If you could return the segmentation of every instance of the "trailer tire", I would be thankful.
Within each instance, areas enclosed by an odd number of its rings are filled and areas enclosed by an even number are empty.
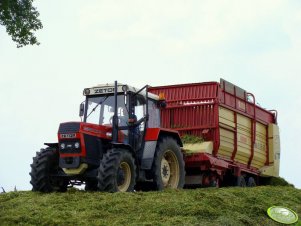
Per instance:
[[[67,191],[68,180],[61,178],[50,177],[50,174],[56,174],[59,170],[59,162],[58,164],[59,158],[58,151],[53,148],[47,148],[42,150],[36,154],[37,155],[33,158],[33,162],[31,165],[31,172],[29,173],[31,177],[31,181],[29,182],[33,185],[32,191],[47,192],[52,192],[56,191],[63,192]]]
[[[247,186],[250,187],[256,187],[256,182],[254,178],[253,177],[249,177],[248,180]]]
[[[246,187],[246,182],[244,176],[239,176],[238,175],[237,180],[236,186],[241,187]]]
[[[168,188],[172,188],[174,189],[179,188],[183,188],[185,181],[185,165],[182,153],[179,146],[175,140],[169,137],[162,139],[158,144],[156,150],[155,157],[153,162],[152,171],[154,185],[157,190],[162,190]]]
[[[136,183],[136,168],[135,161],[132,155],[128,150],[124,149],[116,148],[111,149],[104,155],[99,167],[97,179],[98,181],[98,188],[100,191],[115,192],[129,192],[134,191],[134,187]]]

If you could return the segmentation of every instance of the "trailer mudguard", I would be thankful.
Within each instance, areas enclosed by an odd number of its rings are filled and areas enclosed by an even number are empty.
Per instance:
[[[176,131],[168,129],[156,128],[147,128],[145,138],[145,143],[142,155],[141,162],[141,169],[145,170],[149,170],[151,169],[158,141],[163,137],[171,137],[175,139],[181,148],[183,146],[179,133]]]

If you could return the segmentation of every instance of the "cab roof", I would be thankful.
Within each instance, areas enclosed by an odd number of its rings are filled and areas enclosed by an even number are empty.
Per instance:
[[[106,94],[110,94],[110,93],[114,94],[114,87],[115,87],[113,83],[109,83],[105,84],[101,84],[94,86],[90,88],[85,88],[83,92],[83,95],[86,96],[90,96]],[[117,93],[124,93],[124,92],[126,88],[128,93],[129,92],[135,93],[141,89],[139,89],[134,87],[126,84],[118,83],[117,86]],[[152,93],[148,92],[148,98],[156,100],[160,99],[159,98],[158,96]],[[140,93],[141,95],[146,96],[146,94],[145,90],[142,90]]]

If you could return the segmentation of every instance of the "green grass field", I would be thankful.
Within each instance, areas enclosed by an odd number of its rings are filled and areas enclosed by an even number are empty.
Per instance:
[[[279,205],[288,207],[296,212],[301,217],[301,190],[288,186],[262,186],[264,187],[246,188],[215,188],[188,190],[170,190],[162,192],[105,193],[97,192],[89,192],[70,190],[65,193],[55,193],[45,194],[28,191],[20,192],[11,192],[0,195],[0,225],[236,225],[281,225],[268,218],[266,211],[268,207],[275,205]],[[297,225],[301,225],[300,220]]]

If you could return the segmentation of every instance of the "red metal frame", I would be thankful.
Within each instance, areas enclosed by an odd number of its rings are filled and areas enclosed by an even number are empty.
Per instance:
[[[239,176],[243,173],[247,173],[255,175],[259,174],[259,170],[253,167],[249,167],[246,165],[235,162],[229,162],[229,160],[216,157],[206,153],[197,153],[199,154],[187,155],[185,156],[185,160],[186,168],[197,168],[203,171],[209,170],[216,171],[222,177],[225,172],[225,171],[229,169],[233,169],[235,176]]]
[[[256,122],[260,122],[268,128],[268,123],[277,123],[277,112],[273,111],[268,111],[256,105],[255,96],[236,86],[221,79],[221,83],[213,82],[198,83],[174,85],[168,86],[150,87],[149,91],[158,95],[163,92],[168,106],[161,111],[161,123],[162,127],[172,129],[178,131],[180,135],[187,134],[202,136],[209,141],[213,141],[213,155],[203,153],[185,157],[186,167],[198,167],[215,170],[226,170],[232,167],[238,176],[241,171],[257,175],[259,170],[250,166],[254,156],[254,151],[256,139]],[[219,105],[234,112],[234,117],[235,129],[230,131],[234,133],[234,149],[232,155],[231,160],[227,160],[218,155],[218,151],[220,143]],[[235,158],[237,151],[237,114],[244,115],[252,120],[251,135],[251,154],[247,165],[236,163]],[[268,165],[268,136],[267,138],[267,163]],[[250,102],[248,99],[250,95],[254,101]]]

